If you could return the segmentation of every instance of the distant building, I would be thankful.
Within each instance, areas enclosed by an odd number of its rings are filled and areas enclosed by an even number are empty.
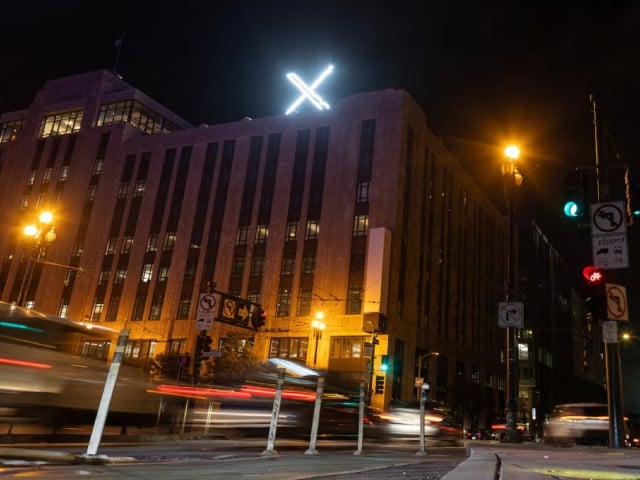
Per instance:
[[[0,116],[0,220],[6,234],[0,239],[0,299],[69,318],[131,330],[124,362],[144,367],[159,351],[194,352],[198,333],[196,314],[200,294],[211,292],[218,300],[213,328],[209,333],[215,349],[231,331],[244,335],[260,359],[283,358],[328,371],[333,380],[356,389],[361,382],[371,385],[372,405],[409,402],[417,398],[416,376],[430,381],[430,398],[446,406],[467,425],[484,425],[503,415],[505,380],[504,330],[498,327],[497,304],[504,298],[506,221],[503,216],[428,127],[422,111],[405,91],[392,89],[355,95],[339,101],[328,111],[253,119],[196,128],[106,70],[48,81],[28,109]],[[56,239],[52,244],[25,239],[20,227],[44,208],[53,211]],[[539,326],[537,309],[544,305],[551,311],[569,300],[565,285],[553,285],[531,311],[531,336]],[[265,309],[264,325],[254,330],[248,315],[256,304]],[[320,334],[311,324],[320,310],[326,327]],[[531,347],[547,352],[546,339]],[[545,320],[555,318],[556,313],[543,312]]]

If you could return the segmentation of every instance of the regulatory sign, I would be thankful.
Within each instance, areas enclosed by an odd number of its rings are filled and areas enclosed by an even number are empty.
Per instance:
[[[499,327],[511,327],[522,328],[524,325],[523,321],[524,319],[524,307],[522,302],[499,302],[499,316],[498,321]]]
[[[610,320],[614,320],[629,321],[628,312],[628,306],[626,292],[626,287],[619,285],[606,283],[605,286],[607,306],[607,318]]]
[[[602,321],[602,335],[604,343],[618,343],[618,338],[617,321]]]
[[[626,220],[624,202],[607,202],[609,203],[591,204],[591,217],[592,235],[609,235],[626,232]]]
[[[227,319],[234,320],[236,315],[236,310],[237,306],[236,301],[230,298],[224,298],[221,316]]]
[[[596,267],[606,269],[629,268],[627,237],[626,233],[621,234],[617,234],[602,236],[592,237],[592,244],[593,262]]]
[[[199,294],[198,304],[196,314],[196,330],[208,330],[212,329],[215,316],[215,311],[216,307],[219,303],[219,295],[207,293]]]

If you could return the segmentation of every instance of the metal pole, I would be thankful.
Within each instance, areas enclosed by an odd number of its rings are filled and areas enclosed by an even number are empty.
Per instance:
[[[614,343],[604,342],[605,358],[605,368],[608,406],[609,420],[609,448],[622,448],[624,445],[624,416],[622,408],[620,374],[620,352],[618,343]],[[596,194],[598,203],[606,200],[604,193],[609,189],[603,188],[600,165],[600,156],[598,118],[596,101],[593,93],[590,97],[592,107],[594,130],[595,163],[596,179]],[[606,319],[595,318],[596,321],[601,321]]]
[[[365,394],[364,383],[360,383],[360,395],[358,423],[358,449],[354,453],[354,455],[361,455],[363,451],[363,425],[365,402]]]
[[[313,417],[312,421],[312,425],[310,441],[309,447],[305,454],[317,454],[316,445],[320,413],[323,390],[324,382],[324,377],[317,377],[317,386]]]
[[[274,398],[271,421],[269,430],[267,448],[262,453],[263,456],[272,455],[277,455],[278,453],[274,448],[278,420],[282,396],[282,393],[285,375],[285,368],[280,368],[278,376],[276,390]]]
[[[378,344],[377,335],[377,330],[374,330],[372,342],[372,351],[370,364],[369,379],[369,383],[367,403],[369,405],[371,405],[372,398],[374,390],[373,389],[374,373],[375,351],[377,342]]]
[[[502,441],[506,443],[518,443],[522,441],[517,428],[515,406],[515,394],[516,388],[515,375],[516,363],[513,332],[511,326],[506,326],[505,331],[506,339],[505,346],[507,354],[506,375],[506,413],[505,430]],[[506,257],[506,276],[505,301],[510,302],[512,295],[512,277],[513,233],[514,226],[513,217],[512,195],[515,184],[515,177],[513,165],[509,170],[509,174],[504,176],[505,199],[507,211],[507,226],[508,230],[507,234]]]
[[[422,456],[426,455],[425,450],[425,410],[426,392],[425,383],[419,387],[420,397],[420,446],[419,450],[415,455]]]

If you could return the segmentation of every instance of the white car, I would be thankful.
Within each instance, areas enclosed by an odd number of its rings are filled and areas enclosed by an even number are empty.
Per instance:
[[[601,403],[569,403],[556,405],[546,420],[543,427],[544,428],[544,443],[563,444],[586,443],[607,445],[609,436],[609,426],[608,405]]]

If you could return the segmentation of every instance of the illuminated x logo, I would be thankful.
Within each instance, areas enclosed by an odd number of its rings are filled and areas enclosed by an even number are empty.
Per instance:
[[[314,91],[321,83],[333,70],[333,65],[329,65],[311,85],[307,86],[296,73],[288,73],[287,78],[299,89],[302,94],[289,108],[285,113],[287,115],[296,110],[299,105],[306,99],[307,99],[319,110],[329,109],[330,107],[324,100],[323,98]]]

